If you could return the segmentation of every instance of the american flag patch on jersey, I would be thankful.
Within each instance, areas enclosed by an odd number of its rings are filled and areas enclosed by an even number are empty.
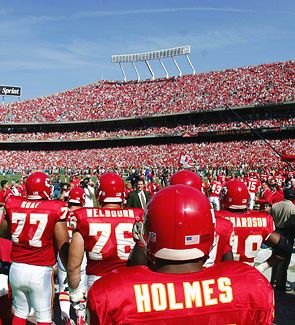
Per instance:
[[[185,236],[185,245],[190,245],[199,244],[200,240],[200,235],[191,235],[189,236]]]

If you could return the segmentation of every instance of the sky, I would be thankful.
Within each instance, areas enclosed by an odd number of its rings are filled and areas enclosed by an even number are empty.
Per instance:
[[[0,1],[0,85],[22,86],[22,99],[35,98],[67,90],[101,80],[122,80],[122,74],[119,65],[111,62],[111,56],[117,54],[138,53],[187,45],[191,47],[190,59],[197,73],[295,59],[295,0],[289,0],[214,0],[151,0],[147,1],[111,0],[52,0],[48,1],[26,0]],[[192,73],[191,69],[184,57],[176,57],[183,74]],[[150,61],[151,66],[157,78],[165,76],[158,61]],[[163,61],[170,75],[177,75],[178,71],[170,58]],[[139,62],[137,67],[143,80],[151,77],[145,64]],[[137,79],[131,64],[123,64],[128,80]],[[7,97],[3,101],[17,100],[17,97]]]

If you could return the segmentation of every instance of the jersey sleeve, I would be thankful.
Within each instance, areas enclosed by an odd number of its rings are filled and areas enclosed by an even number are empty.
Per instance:
[[[70,226],[75,230],[79,232],[82,232],[83,220],[83,213],[81,209],[77,209],[79,210],[72,211],[70,219]]]
[[[223,219],[226,221],[225,225],[225,229],[224,234],[226,241],[227,242],[229,247],[230,247],[231,249],[234,244],[234,230],[232,222],[226,219]]]
[[[269,215],[268,214],[267,223],[267,228],[265,229],[265,233],[263,237],[263,241],[266,241],[270,235],[271,233],[275,231],[275,225],[273,220],[271,216]]]

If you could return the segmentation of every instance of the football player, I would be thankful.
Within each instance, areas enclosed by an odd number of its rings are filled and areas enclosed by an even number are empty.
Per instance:
[[[59,256],[58,255],[57,262],[57,270],[59,289],[59,302],[61,313],[61,317],[65,325],[70,325],[75,324],[70,315],[70,306],[71,306],[68,287],[66,270]],[[70,190],[68,196],[68,204],[69,212],[67,216],[67,223],[70,241],[72,237],[72,233],[73,229],[71,225],[71,217],[74,211],[84,206],[85,202],[85,193],[83,188],[77,186]],[[85,307],[86,301],[74,306],[77,316],[77,325],[85,324]],[[81,266],[81,290],[86,294],[86,258],[85,253],[83,259]],[[72,226],[75,227],[75,225]]]
[[[150,262],[151,268],[144,266],[125,267],[107,274],[93,284],[88,295],[88,308],[91,325],[101,324],[149,324],[153,323],[172,324],[190,323],[203,325],[212,324],[260,324],[266,325],[272,323],[273,315],[273,291],[266,278],[254,268],[239,262],[229,261],[204,269],[203,265],[208,255],[214,240],[214,226],[211,206],[206,196],[192,187],[184,185],[169,186],[155,194],[147,206],[144,223],[140,233],[142,242]]]
[[[70,289],[70,297],[73,302],[79,302],[83,297],[83,292],[80,287],[80,267],[85,249],[87,257],[87,265],[86,269],[88,290],[95,280],[110,271],[125,265],[134,244],[132,236],[132,229],[135,219],[142,216],[144,210],[133,208],[121,208],[124,196],[124,182],[122,178],[115,173],[110,172],[102,175],[100,179],[99,196],[99,202],[102,208],[84,208],[74,211],[76,226],[70,246],[69,252],[68,271],[68,277]]]
[[[218,175],[216,179],[211,183],[210,182],[209,193],[209,200],[210,202],[213,206],[214,210],[219,211],[220,209],[220,203],[219,198],[220,192],[222,188],[223,183],[223,179],[222,175]]]
[[[216,217],[214,221],[215,221],[215,233],[213,245],[211,250],[209,256],[204,265],[206,267],[211,266],[216,263],[227,260],[233,260],[232,248],[234,235],[233,230],[233,226],[231,222],[223,218]],[[181,184],[191,186],[201,191],[202,191],[202,178],[195,173],[187,170],[183,170],[174,174],[170,179],[170,184],[173,185]]]
[[[258,194],[259,190],[261,186],[261,182],[260,181],[257,177],[254,172],[250,172],[250,175],[247,181],[247,187],[250,195],[248,208],[252,210],[253,210],[255,202],[255,200]]]
[[[254,260],[262,243],[264,243],[275,248],[274,251],[277,255],[283,258],[290,249],[284,238],[274,231],[274,224],[272,218],[268,213],[248,210],[249,192],[245,184],[236,179],[227,182],[224,186],[221,191],[220,199],[222,210],[216,212],[216,217],[220,217],[225,218],[231,221],[234,227],[234,231],[235,237],[233,249],[234,259],[244,262],[250,265],[254,265]],[[271,264],[275,262],[276,259],[273,255],[264,266],[265,270]]]
[[[27,198],[12,196],[7,199],[5,206],[7,216],[1,225],[11,236],[13,245],[11,255],[12,263],[9,275],[9,279],[12,290],[14,314],[13,319],[13,325],[25,325],[31,306],[35,311],[35,317],[38,324],[52,324],[51,305],[53,296],[52,275],[56,259],[55,246],[57,248],[65,266],[66,264],[69,238],[66,223],[66,217],[68,209],[65,202],[52,200],[49,201],[52,189],[50,179],[45,173],[39,172],[35,172],[29,176],[26,183],[27,187]]]

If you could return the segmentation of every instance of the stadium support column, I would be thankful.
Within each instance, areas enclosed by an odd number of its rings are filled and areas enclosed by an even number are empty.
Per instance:
[[[194,76],[195,74],[195,69],[191,61],[192,60],[190,60],[188,55],[185,55],[186,58],[188,62],[192,69],[193,73]]]
[[[137,76],[137,81],[140,81],[140,76],[136,66],[134,62],[132,60],[132,64]]]
[[[152,69],[151,68],[151,67],[147,60],[145,60],[145,62],[149,70],[152,77],[152,80],[155,80],[155,77]]]
[[[160,58],[159,61],[163,69],[166,74],[166,77],[168,80],[169,76],[168,71],[167,71],[165,66],[162,60]]]
[[[127,79],[126,76],[125,72],[121,63],[120,61],[119,63],[120,67],[122,72],[124,81],[126,82]]]
[[[174,56],[172,56],[173,61],[176,67],[179,72],[179,76],[181,77],[182,75],[182,71],[181,71],[177,62]]]

